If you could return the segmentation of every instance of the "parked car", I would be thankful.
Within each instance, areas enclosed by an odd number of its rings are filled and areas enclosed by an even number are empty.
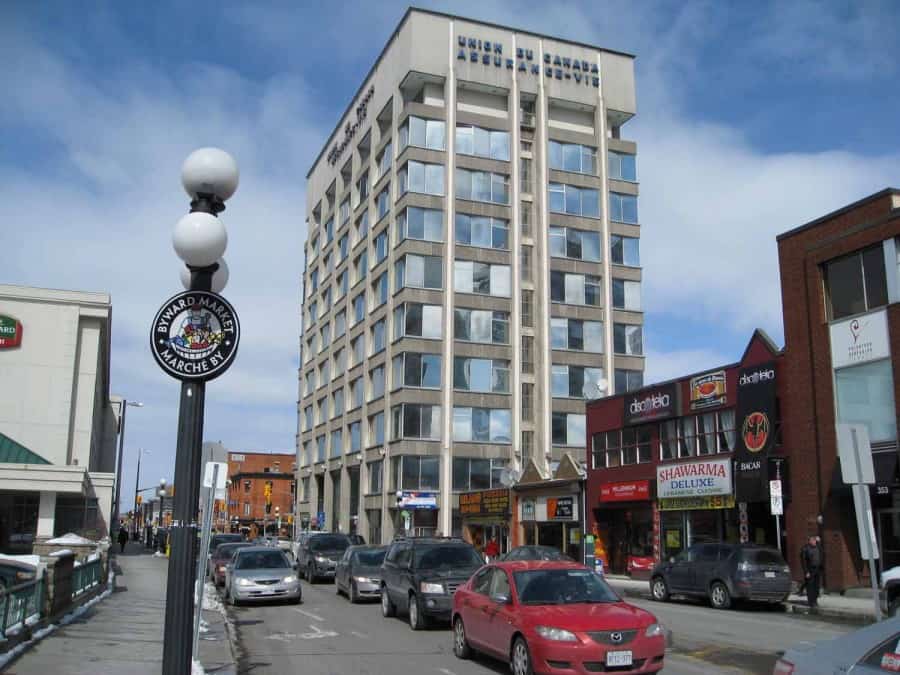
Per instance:
[[[37,569],[35,566],[22,561],[3,557],[0,561],[0,588],[7,588],[32,581],[37,577]]]
[[[881,578],[880,598],[882,611],[887,617],[896,617],[900,611],[900,566],[895,566],[883,572]]]
[[[214,533],[210,539],[210,552],[215,551],[218,546],[224,543],[235,543],[245,541],[243,535],[236,533]]]
[[[269,547],[249,546],[236,549],[225,570],[225,594],[230,604],[237,605],[245,601],[255,601],[279,599],[290,599],[297,603],[301,601],[301,585],[296,571],[282,551]]]
[[[350,546],[337,564],[335,575],[335,581],[337,594],[346,593],[351,603],[357,603],[360,599],[378,597],[380,593],[381,577],[381,567],[388,549],[388,546]]]
[[[810,643],[804,643],[788,650],[778,659],[773,670],[773,675],[821,675],[837,673],[847,673],[851,675],[862,675],[869,673],[897,672],[900,668],[900,619],[888,619],[836,638]]]
[[[365,539],[362,535],[353,533],[348,535],[350,538],[353,545],[366,545]]]
[[[552,560],[574,561],[571,557],[563,553],[558,549],[547,546],[528,545],[516,547],[512,549],[507,553],[499,558],[499,561],[516,561],[537,560],[554,561]]]
[[[345,534],[322,534],[307,539],[304,545],[298,548],[297,569],[305,575],[306,579],[310,584],[314,583],[320,578],[334,579],[337,563],[351,545],[350,538]]]
[[[293,557],[292,548],[292,542],[290,538],[280,536],[276,538],[276,546],[286,554]]]
[[[226,566],[233,556],[236,549],[253,546],[248,542],[221,543],[212,553],[209,560],[207,572],[216,587],[224,586],[224,583]]]
[[[664,629],[653,614],[624,602],[599,575],[583,565],[566,561],[503,561],[483,567],[458,590],[453,600],[453,649],[457,657],[466,659],[476,650],[509,662],[514,675],[554,672],[559,668],[572,672],[638,671],[651,674],[663,669],[666,638]]]
[[[382,567],[381,598],[382,612],[385,617],[394,616],[399,610],[407,613],[410,626],[413,630],[424,629],[431,620],[450,620],[453,596],[459,586],[466,582],[476,570],[484,564],[484,560],[474,547],[461,539],[451,538],[401,538],[394,541],[385,557]]]
[[[783,602],[790,593],[792,581],[789,567],[778,550],[749,544],[705,543],[693,545],[668,561],[657,564],[651,573],[650,588],[654,600],[665,601],[672,595],[707,597],[715,609],[728,609],[735,600],[763,601],[777,603]]]
[[[309,539],[315,536],[326,534],[330,534],[330,532],[323,530],[311,530],[298,533],[297,540],[292,543],[292,552],[296,561],[299,557],[299,550],[303,547],[305,547]]]

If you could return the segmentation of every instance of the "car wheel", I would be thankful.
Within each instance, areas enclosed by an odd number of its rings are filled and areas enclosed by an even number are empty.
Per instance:
[[[381,601],[382,613],[384,617],[393,617],[396,613],[396,608],[390,599],[386,586],[381,586]]]
[[[667,584],[663,577],[654,577],[651,583],[651,593],[654,600],[662,602],[669,600],[669,592]]]
[[[455,655],[461,659],[467,659],[471,657],[471,649],[467,641],[464,624],[461,617],[456,617],[453,627],[454,631],[454,639],[453,650]]]
[[[358,604],[359,600],[358,590],[355,581],[352,581],[350,586],[349,595],[348,593],[350,604]]]
[[[523,637],[518,637],[514,642],[511,653],[511,668],[513,675],[533,675],[533,669],[530,657],[530,652],[526,642]]]
[[[427,626],[427,618],[422,612],[420,607],[418,598],[415,594],[411,593],[409,597],[408,608],[408,612],[409,624],[412,630],[416,631],[425,629]]]
[[[711,605],[716,609],[728,609],[731,605],[731,598],[728,590],[724,583],[717,581],[711,585],[709,594]]]

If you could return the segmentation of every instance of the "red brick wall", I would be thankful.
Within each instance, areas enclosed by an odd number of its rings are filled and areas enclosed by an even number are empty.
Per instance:
[[[295,480],[294,470],[297,457],[293,454],[237,453],[229,453],[229,478],[233,481],[228,493],[228,501],[235,503],[228,508],[228,518],[233,519],[236,515],[242,522],[247,520],[262,521],[265,515],[265,485],[267,481],[272,481],[272,510],[268,517],[271,521],[275,516],[275,506],[279,507],[284,523],[287,515],[293,513],[292,484]],[[244,505],[248,501],[251,505],[251,516],[244,515]],[[250,481],[250,492],[245,491],[245,481]],[[234,456],[243,457],[243,461],[235,461]]]

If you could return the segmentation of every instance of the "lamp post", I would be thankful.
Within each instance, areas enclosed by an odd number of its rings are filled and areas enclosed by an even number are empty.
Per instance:
[[[117,527],[120,515],[120,492],[122,472],[125,426],[127,407],[143,407],[144,403],[135,401],[129,401],[123,398],[120,402],[120,411],[119,432],[118,447],[116,459],[116,477],[114,501],[110,523],[111,527]]]
[[[166,601],[162,673],[169,675],[187,675],[191,672],[195,574],[194,547],[197,536],[197,515],[201,481],[202,441],[206,381],[219,375],[231,365],[239,342],[239,326],[236,314],[227,301],[218,294],[227,283],[228,271],[222,257],[227,246],[227,232],[218,217],[237,188],[239,175],[236,163],[228,153],[216,148],[202,148],[190,154],[182,166],[182,185],[191,198],[190,211],[174,226],[173,245],[176,253],[186,265],[181,277],[188,290],[172,298],[158,311],[151,329],[151,348],[158,365],[181,383],[174,483],[178,488],[174,496]]]
[[[133,522],[134,528],[134,539],[138,538],[138,515],[140,503],[138,503],[139,491],[140,493],[139,487],[141,460],[142,456],[146,453],[149,454],[149,450],[139,449],[135,482],[134,501],[134,507],[135,517]]]

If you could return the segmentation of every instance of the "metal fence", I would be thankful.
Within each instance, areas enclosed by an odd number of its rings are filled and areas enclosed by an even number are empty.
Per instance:
[[[102,583],[102,568],[100,558],[72,568],[72,598],[75,598],[94,587]]]
[[[9,634],[15,634],[25,626],[39,620],[43,611],[43,601],[45,589],[45,576],[43,575],[35,580],[7,588],[0,588],[0,610],[2,618],[0,625],[0,635],[5,640]]]

